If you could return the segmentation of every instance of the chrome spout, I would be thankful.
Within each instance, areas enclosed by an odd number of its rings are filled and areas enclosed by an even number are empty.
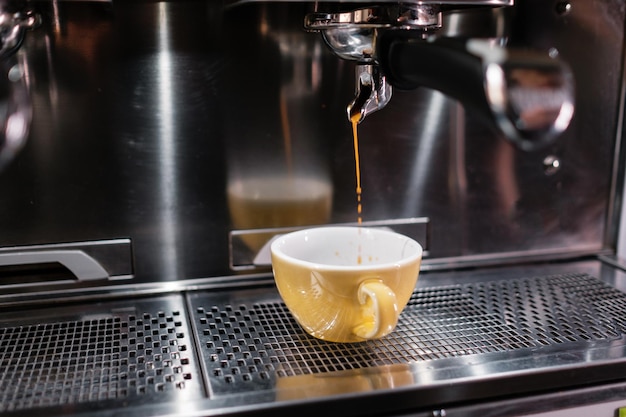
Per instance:
[[[378,36],[386,30],[394,29],[411,30],[418,30],[422,33],[439,29],[442,23],[442,12],[439,4],[402,4],[379,6],[370,6],[340,13],[329,13],[317,12],[306,15],[304,26],[308,30],[321,32],[324,41],[338,57],[356,62],[356,96],[347,107],[347,117],[351,120],[356,116],[359,123],[369,114],[385,107],[391,98],[392,88],[380,70],[376,53]]]
[[[392,87],[387,83],[385,78],[381,73],[377,65],[369,64],[364,64],[356,66],[356,94],[354,99],[347,105],[347,116],[350,121],[355,120],[359,123],[369,114],[385,107],[390,100],[392,95]]]

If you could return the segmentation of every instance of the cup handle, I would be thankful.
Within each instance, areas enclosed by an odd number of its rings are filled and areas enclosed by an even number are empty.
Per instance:
[[[361,323],[354,327],[353,332],[357,337],[364,339],[375,339],[383,336],[391,332],[395,327],[397,323],[399,314],[397,301],[395,293],[381,281],[377,279],[368,279],[360,284],[357,295],[358,300],[362,307],[362,312]]]

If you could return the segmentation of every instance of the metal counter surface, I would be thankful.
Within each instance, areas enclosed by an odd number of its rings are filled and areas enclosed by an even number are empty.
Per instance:
[[[272,286],[223,289],[197,286],[180,292],[133,296],[131,287],[120,299],[97,302],[77,301],[0,313],[1,413],[5,415],[114,415],[118,416],[274,414],[279,411],[309,415],[321,412],[334,415],[393,414],[434,415],[431,411],[446,408],[467,410],[492,402],[519,400],[502,408],[510,415],[530,399],[557,395],[564,397],[578,389],[594,393],[576,397],[578,405],[620,395],[626,367],[626,274],[597,261],[448,272],[424,272],[395,332],[380,340],[354,344],[324,343],[305,334],[294,321]],[[550,410],[551,402],[534,401],[534,411]],[[614,388],[602,391],[601,383]]]

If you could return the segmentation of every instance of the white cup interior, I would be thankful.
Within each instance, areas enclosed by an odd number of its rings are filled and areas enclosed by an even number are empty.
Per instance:
[[[271,246],[272,253],[297,263],[314,264],[318,267],[323,265],[342,268],[365,268],[373,266],[394,265],[410,262],[422,256],[422,247],[414,240],[405,236],[388,230],[357,227],[322,227],[302,230],[284,235],[276,239]]]

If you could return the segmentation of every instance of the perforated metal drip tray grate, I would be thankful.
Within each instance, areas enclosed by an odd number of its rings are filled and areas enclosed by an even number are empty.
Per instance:
[[[97,402],[100,407],[134,404],[166,402],[182,396],[186,399],[200,398],[203,394],[201,378],[195,363],[185,308],[182,295],[144,300],[136,300],[22,312],[0,315],[0,412],[35,409],[59,405],[77,411]]]
[[[296,387],[301,383],[304,388],[314,390],[325,375],[335,375],[335,384],[329,392],[357,390],[365,371],[382,367],[393,370],[385,378],[393,380],[382,381],[380,375],[367,383],[368,389],[411,384],[423,387],[437,382],[467,377],[478,379],[523,371],[524,376],[554,368],[577,366],[588,370],[593,363],[623,357],[623,336],[626,331],[626,295],[590,276],[574,274],[454,285],[417,289],[403,313],[396,330],[381,340],[352,344],[327,343],[308,336],[297,324],[276,294],[265,292],[246,292],[222,294],[200,293],[188,296],[211,394],[218,395],[280,387]],[[576,372],[571,372],[564,384],[575,383]],[[359,376],[342,382],[342,374]],[[589,378],[582,372],[580,379]]]
[[[22,415],[48,415],[109,410],[135,416],[178,413],[182,404],[185,409],[218,409],[222,414],[229,408],[254,403],[270,403],[357,392],[390,392],[386,389],[406,386],[407,400],[419,407],[443,402],[484,399],[494,395],[530,391],[538,385],[550,388],[621,378],[626,374],[626,294],[584,273],[538,277],[464,282],[452,285],[425,286],[423,281],[412,297],[395,331],[381,340],[352,344],[325,343],[305,334],[286,309],[274,288],[195,292],[142,299],[129,299],[79,306],[1,313],[0,323],[0,414],[15,411]],[[360,401],[350,406],[353,413],[360,407],[371,407],[373,403]],[[502,383],[501,375],[516,380],[515,384]]]

